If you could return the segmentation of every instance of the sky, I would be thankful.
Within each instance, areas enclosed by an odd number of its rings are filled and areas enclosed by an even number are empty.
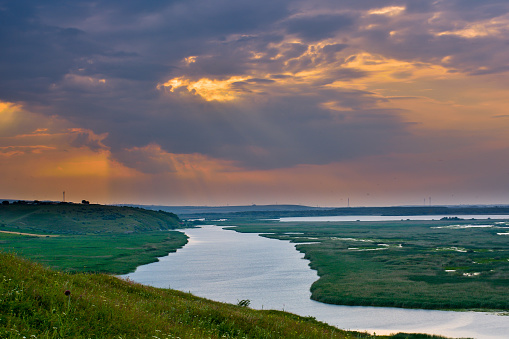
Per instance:
[[[207,0],[123,1],[0,0],[0,199],[39,200],[62,200],[64,190],[68,201],[108,204],[116,203],[190,205],[300,204],[326,207],[469,204],[509,204],[509,2],[505,0],[310,0]]]

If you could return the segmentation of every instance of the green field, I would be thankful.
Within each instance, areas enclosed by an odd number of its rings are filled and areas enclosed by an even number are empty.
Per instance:
[[[312,299],[331,304],[437,309],[509,310],[509,234],[509,222],[490,220],[403,221],[389,222],[315,222],[297,223],[238,219],[220,223],[222,225],[235,225],[235,231],[261,233],[267,237],[295,242],[298,250],[304,253],[312,268],[317,270],[320,277],[311,287]]]
[[[41,205],[12,204],[10,205],[0,205],[0,249],[6,252],[13,252],[51,267],[73,272],[100,272],[122,274],[134,271],[137,266],[155,261],[160,257],[187,244],[187,238],[183,233],[170,230],[180,226],[180,219],[172,213],[151,211],[138,208],[110,206],[69,204]]]

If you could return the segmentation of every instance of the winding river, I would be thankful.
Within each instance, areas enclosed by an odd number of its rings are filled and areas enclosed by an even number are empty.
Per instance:
[[[343,329],[363,331],[379,334],[387,334],[401,332],[438,334],[450,337],[465,337],[485,339],[494,339],[507,338],[509,331],[509,317],[489,313],[471,312],[454,312],[373,307],[354,307],[323,304],[310,299],[309,286],[318,278],[316,271],[309,269],[308,262],[291,242],[260,237],[256,234],[245,234],[227,230],[214,226],[205,226],[200,228],[182,230],[190,237],[189,242],[185,247],[165,257],[160,258],[158,262],[141,266],[133,273],[123,276],[140,283],[165,288],[172,288],[210,299],[234,304],[241,300],[247,299],[251,301],[250,307],[257,309],[275,309],[287,311],[304,316],[312,316],[319,320]]]

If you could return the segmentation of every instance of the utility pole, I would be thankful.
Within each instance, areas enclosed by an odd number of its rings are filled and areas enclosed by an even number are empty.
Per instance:
[[[63,191],[63,202],[65,202],[65,191]]]

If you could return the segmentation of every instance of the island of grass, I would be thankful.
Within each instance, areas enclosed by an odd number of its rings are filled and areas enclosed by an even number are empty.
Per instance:
[[[181,227],[181,220],[173,213],[129,207],[82,204],[54,204],[31,202],[33,203],[0,204],[0,249],[7,252],[14,252],[51,267],[72,272],[98,272],[124,274],[134,271],[137,266],[156,261],[160,257],[177,250],[187,243],[187,236],[180,232],[172,230]]]
[[[244,218],[232,219],[217,224],[231,225],[234,230],[241,232],[260,233],[266,237],[295,242],[297,250],[305,253],[305,258],[310,260],[310,266],[317,271],[319,278],[311,287],[312,299],[331,304],[367,306],[379,306],[428,309],[509,311],[509,220],[464,220],[460,218],[428,221],[356,222],[282,222]]]

